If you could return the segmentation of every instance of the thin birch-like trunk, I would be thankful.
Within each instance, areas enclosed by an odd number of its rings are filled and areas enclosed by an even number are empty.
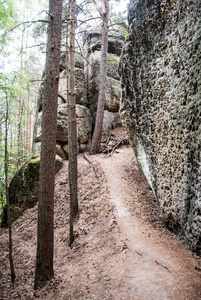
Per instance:
[[[76,0],[71,0],[69,5],[70,11],[70,45],[69,62],[67,62],[67,69],[69,65],[69,87],[68,110],[68,136],[69,158],[69,165],[68,172],[69,176],[70,198],[70,239],[69,244],[71,245],[74,239],[73,232],[73,220],[78,212],[78,207],[77,184],[77,137],[76,118],[76,114],[75,91],[75,39],[76,17]],[[68,75],[68,70],[67,73]]]
[[[8,97],[6,92],[6,110],[5,129],[5,159],[4,163],[5,171],[5,184],[6,192],[7,210],[8,223],[9,231],[9,258],[11,274],[11,280],[13,284],[14,282],[16,277],[14,268],[13,257],[12,237],[12,227],[11,222],[10,203],[9,198],[8,179]]]
[[[106,96],[106,85],[107,67],[107,63],[108,41],[108,33],[109,11],[109,7],[108,0],[103,0],[104,12],[100,12],[102,20],[102,30],[101,51],[100,68],[99,83],[99,87],[98,100],[96,118],[95,125],[90,152],[90,154],[95,154],[99,152],[100,148],[101,139],[102,133],[102,129],[104,113],[105,100]]]

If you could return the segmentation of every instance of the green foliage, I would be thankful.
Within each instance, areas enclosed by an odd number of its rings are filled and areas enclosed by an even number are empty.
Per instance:
[[[6,130],[5,126],[6,110],[6,106],[8,105],[9,114],[8,123],[8,137],[7,141],[8,145],[8,181],[9,183],[16,169],[16,158],[17,148],[16,141],[13,139],[12,134],[15,135],[16,130],[12,124],[16,124],[16,111],[18,95],[18,91],[15,84],[14,79],[16,79],[16,73],[14,77],[12,73],[10,76],[4,74],[0,71],[0,96],[1,100],[0,105],[0,113],[1,117],[0,122],[0,210],[4,207],[6,203],[5,188],[5,167],[4,163],[5,147],[5,134]]]
[[[0,3],[0,51],[1,53],[5,45],[10,39],[8,32],[15,24],[17,20],[17,15],[16,11],[17,11],[13,0],[4,0],[4,1]]]
[[[115,24],[126,22],[127,18],[126,15],[119,12],[118,13],[114,13],[112,16],[112,23],[116,23]]]
[[[0,29],[8,28],[12,25],[13,25],[15,17],[16,17],[16,9],[14,5],[14,1],[12,0],[5,0],[0,3]]]
[[[44,20],[45,11],[44,10],[47,6],[48,2],[45,0],[38,0],[37,3],[29,0],[2,0],[0,3],[0,211],[6,203],[5,190],[5,168],[4,164],[5,148],[5,128],[6,106],[8,102],[9,119],[8,120],[8,182],[9,184],[16,170],[17,154],[20,150],[20,162],[23,162],[32,155],[27,149],[26,145],[27,141],[27,136],[33,136],[33,127],[35,112],[35,108],[39,84],[36,80],[40,80],[43,69],[44,60],[42,54],[32,45],[46,42],[46,23],[31,23],[31,21],[40,19]],[[19,108],[19,98],[21,98],[22,108],[21,122],[18,118]],[[30,120],[32,131],[27,133],[27,120],[29,116]],[[20,122],[20,147],[18,147],[17,139],[19,126]],[[43,11],[39,14],[39,10]]]
[[[127,38],[129,34],[128,33],[127,31],[125,34],[125,38]]]

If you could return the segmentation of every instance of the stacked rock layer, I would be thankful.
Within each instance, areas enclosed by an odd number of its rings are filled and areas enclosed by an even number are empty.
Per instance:
[[[76,108],[77,134],[78,152],[82,152],[88,149],[90,144],[92,133],[93,135],[93,126],[95,119],[98,95],[99,81],[100,57],[101,35],[101,26],[93,25],[87,27],[86,32],[84,29],[82,34],[83,42],[82,48],[80,54],[76,53],[75,62],[75,92]],[[106,140],[113,123],[119,116],[119,110],[121,93],[120,80],[118,69],[119,59],[125,38],[125,33],[127,30],[127,26],[124,24],[111,26],[109,32],[107,68],[107,75],[106,100],[103,124],[102,139],[103,144]],[[64,159],[68,159],[68,117],[67,94],[66,56],[64,52],[61,59],[60,68],[61,71],[59,81],[58,107],[57,122],[57,132],[56,136],[57,140],[56,153]],[[40,92],[40,96],[38,100],[37,117],[34,133],[34,148],[37,154],[40,152],[41,137],[42,131],[42,108],[43,86],[41,86]]]

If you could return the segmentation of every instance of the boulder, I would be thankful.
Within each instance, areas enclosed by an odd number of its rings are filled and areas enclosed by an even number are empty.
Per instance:
[[[111,112],[119,112],[120,102],[121,93],[121,89],[120,82],[117,80],[107,77],[106,84],[106,97],[105,106],[105,110],[107,110]]]
[[[102,130],[102,134],[101,143],[107,142],[106,141],[109,134],[109,132],[112,128],[112,123],[119,117],[119,113],[116,113],[110,112],[106,110],[104,112],[103,126]]]
[[[57,142],[56,145],[56,154],[64,160],[66,160],[68,157],[67,153],[65,152],[63,147],[61,146],[63,145]]]
[[[58,104],[57,119],[56,137],[57,142],[67,142],[68,140],[68,108],[66,103],[63,104],[59,105]]]
[[[84,77],[84,70],[79,68],[75,68],[75,98],[76,104],[80,104],[84,105],[86,102],[86,97],[84,92],[85,88],[84,86],[85,82]],[[67,103],[67,85],[66,70],[64,70],[60,73],[59,84],[59,90],[58,88],[59,97],[61,97],[65,103],[66,101]]]
[[[84,67],[84,60],[83,56],[76,52],[75,55],[75,67],[78,68],[83,69]],[[66,53],[63,53],[61,56],[60,68],[60,72],[63,72],[61,71],[66,70]]]
[[[107,77],[110,77],[119,81],[120,80],[118,70],[119,59],[118,57],[108,53],[107,58]],[[89,57],[89,61],[91,65],[91,72],[89,75],[91,78],[95,72],[95,74],[98,78],[99,77],[100,65],[101,52],[99,51],[95,51],[91,53]]]
[[[39,154],[31,158],[31,159],[21,166],[12,179],[9,186],[9,193],[11,208],[11,217],[13,223],[17,218],[21,216],[26,209],[34,207],[38,200],[39,186],[39,180],[40,158]],[[63,165],[63,161],[60,157],[56,156],[55,161],[55,172],[57,172],[61,169]],[[1,217],[2,221],[1,226],[3,227],[7,226],[7,212],[5,207]]]
[[[116,57],[110,54],[108,54],[107,74],[106,81],[106,95],[105,110],[107,110],[111,112],[118,112],[119,110],[119,106],[121,94],[121,88],[119,79],[118,70],[119,59]],[[98,98],[99,79],[100,61],[100,51],[94,51],[89,57],[90,65],[91,65],[88,69],[88,78],[92,78],[90,79],[89,88],[89,99],[91,106],[91,110],[95,112]]]
[[[57,118],[57,126],[56,137],[57,141],[62,142],[67,142],[68,140],[68,132],[67,121],[68,119],[67,104],[65,103],[58,105]],[[37,120],[36,123],[36,131],[35,138],[34,142],[36,143],[41,142],[42,126],[42,112],[41,110],[38,114]]]
[[[56,153],[63,159],[67,159],[68,155],[68,146],[67,148],[68,140],[68,107],[66,103],[62,103],[64,104],[58,105],[57,119],[56,138],[57,142],[56,149]],[[85,145],[89,143],[91,135],[92,125],[91,115],[90,110],[86,107],[82,105],[76,104],[76,113],[77,131],[78,153],[79,149],[83,152],[86,147]],[[42,115],[42,111],[38,114],[37,127],[37,135],[35,141],[34,148],[36,153],[40,153],[41,143],[41,127]]]
[[[127,33],[127,25],[124,23],[120,23],[122,24],[117,24],[109,27],[108,40],[108,53],[111,53],[120,56],[122,47],[123,47],[126,31]],[[91,24],[93,25],[88,25],[84,36],[83,35],[83,39],[88,46],[89,50],[89,51],[93,52],[97,50],[101,51],[100,50],[101,46],[101,26],[99,25]]]
[[[80,105],[76,105],[76,113],[77,131],[77,138],[79,145],[82,144],[87,144],[90,140],[91,133],[92,127],[91,115],[90,111],[87,107]]]

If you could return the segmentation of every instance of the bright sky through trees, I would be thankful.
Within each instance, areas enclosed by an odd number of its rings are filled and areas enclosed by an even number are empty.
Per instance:
[[[1,54],[0,70],[5,74],[7,74],[19,68],[20,56],[20,51],[22,44],[22,30],[23,32],[23,51],[26,55],[28,61],[30,53],[31,53],[38,57],[38,63],[36,59],[35,65],[38,65],[38,68],[41,68],[41,73],[44,67],[45,56],[43,52],[45,52],[45,45],[42,51],[42,45],[46,43],[46,35],[41,30],[43,24],[37,23],[37,30],[35,27],[36,24],[32,25],[28,23],[25,23],[8,33],[10,39],[7,46]],[[33,1],[29,0],[17,0],[13,2],[17,16],[17,21],[16,25],[24,22],[42,20],[46,19],[47,15],[48,5],[48,0],[37,0]],[[119,14],[126,15],[127,7],[129,0],[122,0],[118,1],[112,0],[110,1],[111,11],[111,17],[114,13]],[[0,34],[2,35],[8,29],[4,30],[0,28]],[[0,0],[0,6],[3,2],[8,7],[6,1]],[[84,1],[78,1],[78,5]],[[41,46],[34,46],[41,44]],[[42,33],[41,38],[39,35]],[[12,28],[12,25],[9,27]],[[35,37],[32,36],[35,34]]]

